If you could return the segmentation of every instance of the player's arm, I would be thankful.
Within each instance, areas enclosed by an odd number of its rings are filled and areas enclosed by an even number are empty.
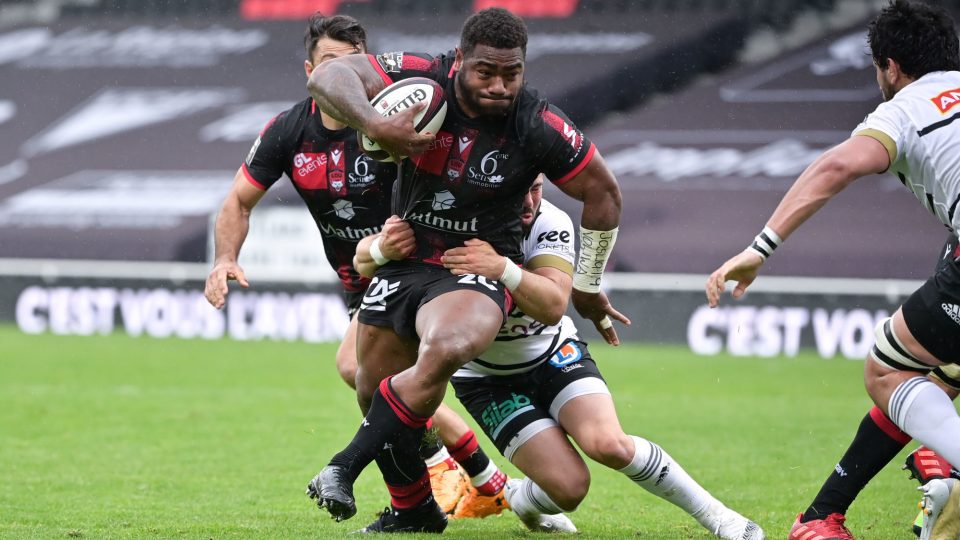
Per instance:
[[[819,156],[799,177],[785,195],[767,222],[762,232],[747,249],[728,260],[708,278],[706,289],[707,298],[711,307],[717,306],[727,280],[734,280],[738,282],[732,293],[733,298],[739,298],[756,278],[760,267],[768,256],[801,225],[821,208],[833,197],[858,178],[871,174],[883,172],[889,168],[892,157],[887,146],[872,136],[856,135]]]
[[[395,216],[391,216],[385,223],[380,233],[364,237],[358,244],[353,260],[354,268],[363,276],[372,278],[377,269],[392,260],[402,260],[410,255],[415,248],[416,242],[413,230],[408,223]]]
[[[617,181],[597,150],[583,169],[570,179],[558,185],[563,192],[583,203],[580,232],[580,251],[576,261],[572,295],[573,305],[581,316],[593,322],[597,328],[605,330],[611,327],[609,316],[628,324],[627,320],[615,310],[600,290],[601,277],[608,258],[615,242],[621,213],[621,195]]]
[[[413,128],[413,117],[427,105],[421,103],[387,118],[382,116],[370,105],[370,100],[387,85],[387,81],[374,66],[369,55],[359,54],[345,56],[323,62],[312,71],[306,88],[320,108],[334,118],[367,135],[392,155],[413,155],[423,152],[434,138],[434,135],[420,135]]]
[[[537,261],[547,257],[535,257],[529,261],[530,269],[522,269],[507,258],[497,253],[489,243],[478,239],[470,239],[465,242],[463,246],[447,250],[441,258],[442,263],[455,275],[474,274],[503,283],[510,291],[519,308],[528,315],[545,324],[552,325],[560,321],[565,312],[572,285],[572,279],[569,268],[565,271],[554,266],[543,264]]]
[[[264,195],[265,191],[249,182],[242,167],[237,172],[232,186],[223,203],[216,219],[214,232],[215,252],[214,266],[206,281],[205,295],[210,304],[219,309],[225,305],[228,292],[228,280],[236,280],[243,287],[249,286],[242,269],[237,263],[238,255],[249,230],[249,217],[252,210]]]

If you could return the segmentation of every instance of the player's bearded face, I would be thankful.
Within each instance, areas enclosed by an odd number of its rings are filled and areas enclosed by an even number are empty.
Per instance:
[[[521,223],[524,228],[529,228],[533,222],[542,200],[543,177],[539,176],[528,191],[524,198],[521,214]]]
[[[892,84],[887,81],[886,70],[880,68],[878,65],[874,64],[876,71],[878,84],[885,102],[893,98],[896,92]]]
[[[498,49],[485,45],[477,45],[468,57],[463,57],[458,50],[458,61],[460,65],[456,75],[457,95],[459,104],[470,116],[504,116],[513,104],[523,84],[524,63],[522,50],[518,48],[510,49]]]

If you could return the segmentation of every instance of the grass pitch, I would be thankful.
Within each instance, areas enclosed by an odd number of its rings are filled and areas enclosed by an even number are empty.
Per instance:
[[[305,484],[352,435],[360,418],[351,392],[338,378],[333,364],[335,345],[311,345],[302,343],[156,340],[147,338],[26,336],[9,327],[0,327],[0,538],[337,538],[368,523],[389,500],[372,465],[357,483],[358,517],[337,525],[304,496]],[[719,499],[763,525],[769,539],[785,538],[796,514],[805,508],[850,441],[870,403],[862,387],[862,363],[813,357],[759,359],[694,356],[681,347],[625,346],[616,349],[598,344],[591,348],[613,392],[625,431],[658,442]],[[594,466],[590,496],[572,517],[584,538],[710,539],[691,518],[602,466]],[[912,538],[909,527],[916,513],[916,484],[899,471],[902,455],[872,482],[847,514],[856,536],[877,539]],[[495,519],[452,521],[445,536],[456,538],[520,538],[527,535],[513,514],[507,513]],[[516,472],[497,454],[497,462],[511,473]],[[477,430],[490,455],[497,452]]]

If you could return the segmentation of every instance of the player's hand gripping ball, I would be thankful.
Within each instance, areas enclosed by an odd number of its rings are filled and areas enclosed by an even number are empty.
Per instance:
[[[433,80],[422,77],[413,77],[396,82],[386,87],[371,100],[371,104],[383,117],[388,117],[424,101],[428,105],[413,117],[414,129],[419,134],[426,132],[437,133],[445,118],[447,107],[443,88]],[[361,148],[368,156],[377,161],[386,162],[394,161],[390,154],[381,148],[379,144],[365,134],[358,132],[358,137]]]

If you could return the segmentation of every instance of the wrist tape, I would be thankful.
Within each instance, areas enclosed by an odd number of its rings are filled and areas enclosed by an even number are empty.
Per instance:
[[[504,257],[505,261],[505,267],[499,279],[499,280],[508,290],[513,291],[520,286],[522,278],[522,270],[513,261],[506,257]]]
[[[598,231],[585,228],[581,226],[579,230],[580,244],[580,250],[576,263],[575,272],[573,278],[573,288],[582,292],[595,293],[600,291],[601,278],[608,259],[615,244],[618,228],[607,231]]]
[[[755,238],[751,244],[745,249],[760,256],[764,261],[772,255],[775,249],[781,245],[782,241],[778,234],[769,227],[765,227]]]
[[[383,255],[380,246],[382,238],[379,236],[375,238],[375,239],[370,246],[369,251],[371,256],[374,261],[378,266],[382,266],[388,263],[390,259]]]

